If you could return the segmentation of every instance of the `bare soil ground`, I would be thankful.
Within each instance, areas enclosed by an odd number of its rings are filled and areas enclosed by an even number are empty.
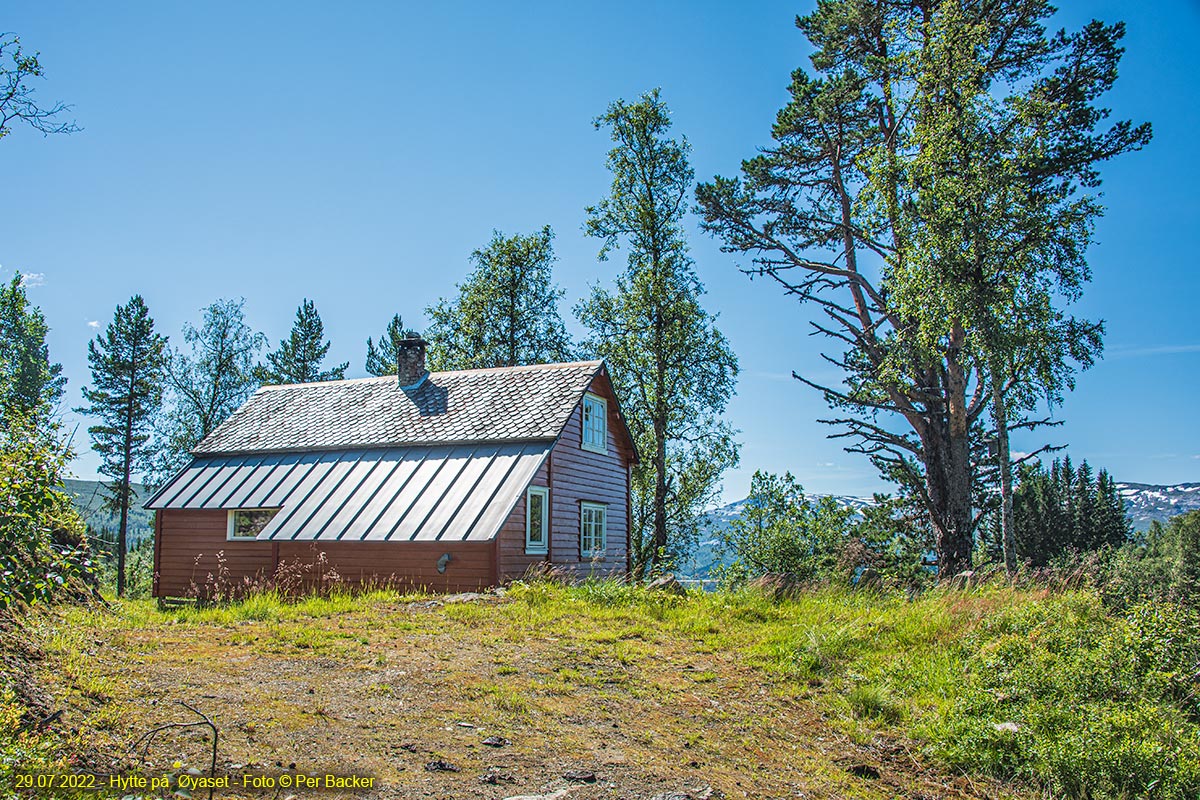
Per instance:
[[[37,675],[67,729],[77,729],[95,769],[169,770],[176,761],[208,771],[208,737],[202,729],[162,732],[144,758],[128,754],[130,743],[156,725],[193,718],[177,701],[186,701],[206,713],[220,728],[219,769],[369,774],[377,788],[344,796],[390,798],[504,798],[538,794],[574,800],[613,798],[986,798],[1017,796],[997,784],[944,774],[924,763],[911,744],[890,735],[852,736],[825,716],[818,687],[797,685],[751,662],[742,648],[724,643],[721,618],[696,623],[691,633],[633,614],[567,608],[548,611],[504,597],[487,596],[458,602],[441,599],[364,601],[328,615],[255,619],[204,619],[131,603],[111,612],[61,612],[45,621],[41,636],[46,652]],[[217,797],[265,796],[218,790]],[[310,796],[287,791],[267,797]]]

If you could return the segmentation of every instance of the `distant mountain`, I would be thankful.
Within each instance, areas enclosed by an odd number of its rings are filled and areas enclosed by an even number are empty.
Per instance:
[[[1149,527],[1151,521],[1163,522],[1172,517],[1189,511],[1200,510],[1200,483],[1185,483],[1167,486],[1132,483],[1116,483],[1117,487],[1125,503],[1126,510],[1136,530],[1144,530]]]
[[[1124,500],[1126,509],[1135,530],[1140,531],[1147,529],[1152,521],[1164,522],[1171,517],[1193,510],[1200,510],[1200,483],[1186,483],[1168,486],[1133,483],[1118,483],[1117,487]],[[704,578],[722,561],[716,553],[721,533],[733,520],[741,515],[748,499],[742,499],[703,514],[699,545],[687,562],[680,567],[680,573],[693,578]],[[857,511],[874,504],[872,500],[861,497],[830,495],[839,504]],[[826,495],[812,494],[809,498],[818,499]]]
[[[102,508],[106,496],[104,485],[98,481],[67,479],[63,482],[65,490],[84,519],[92,536],[101,536],[114,540],[119,526],[119,517]],[[134,496],[129,510],[128,529],[128,543],[131,547],[144,538],[151,536],[153,531],[153,512],[143,509],[141,504],[148,495],[146,488],[139,484],[132,484]]]
[[[740,517],[749,499],[745,498],[705,513],[701,518],[699,542],[696,549],[685,563],[680,565],[679,573],[687,577],[701,579],[709,577],[713,569],[724,561],[718,555],[717,551],[722,531],[727,528],[732,520]],[[809,500],[818,500],[825,497],[830,497],[841,506],[849,508],[856,512],[875,504],[872,499],[850,496],[815,494],[805,494]]]

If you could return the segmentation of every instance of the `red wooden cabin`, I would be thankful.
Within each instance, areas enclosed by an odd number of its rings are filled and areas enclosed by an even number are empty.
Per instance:
[[[320,552],[345,584],[378,583],[443,591],[474,590],[518,578],[541,561],[585,575],[627,573],[631,467],[637,457],[603,361],[429,373],[424,368],[425,341],[412,338],[401,343],[398,376],[261,388],[193,451],[193,461],[145,503],[156,512],[154,595],[164,597],[202,592],[222,553],[229,583],[273,575],[280,563],[311,564]]]

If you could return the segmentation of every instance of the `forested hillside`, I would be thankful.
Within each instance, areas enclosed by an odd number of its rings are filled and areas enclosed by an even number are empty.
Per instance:
[[[119,523],[118,515],[105,508],[105,492],[103,484],[97,481],[65,479],[64,489],[83,518],[93,536],[100,535],[107,539],[112,539]],[[146,487],[140,484],[133,484],[131,488],[133,495],[129,512],[129,543],[130,549],[152,535],[154,526],[153,513],[142,508],[143,499],[148,496]]]

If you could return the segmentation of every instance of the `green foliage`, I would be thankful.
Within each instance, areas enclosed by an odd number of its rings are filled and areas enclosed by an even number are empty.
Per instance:
[[[914,590],[927,587],[936,576],[927,561],[935,546],[933,534],[923,509],[910,497],[875,494],[873,504],[861,510],[861,516],[854,524],[851,540],[843,557],[843,564],[855,569],[860,568],[873,570],[883,584]]]
[[[473,252],[471,258],[475,268],[458,290],[458,298],[440,300],[425,311],[432,322],[424,335],[430,346],[429,355],[431,369],[442,370],[484,368],[570,361],[573,347],[558,310],[558,303],[565,292],[553,283],[552,270],[555,261],[552,229],[546,226],[534,234],[506,237],[497,230],[488,245]]]
[[[0,610],[21,605],[51,602],[78,592],[90,566],[82,521],[67,496],[60,491],[61,478],[72,455],[69,450],[32,424],[14,416],[8,420],[0,437]]]
[[[128,550],[126,558],[126,578],[124,596],[131,599],[149,598],[152,594],[154,571],[154,539],[152,534],[137,542]],[[105,592],[116,592],[118,561],[116,552],[117,542],[115,534],[111,529],[89,529],[88,541],[92,551],[92,560],[94,575],[101,590]]]
[[[597,129],[609,129],[615,147],[608,153],[608,166],[613,178],[609,196],[588,211],[587,233],[602,240],[601,260],[621,245],[628,247],[627,268],[616,279],[615,292],[598,287],[574,311],[591,333],[586,348],[606,361],[641,459],[633,471],[631,546],[633,572],[639,575],[668,564],[686,552],[696,540],[698,511],[714,497],[721,474],[739,461],[733,429],[720,417],[735,389],[737,359],[709,313],[699,303],[704,290],[688,254],[683,223],[694,175],[688,161],[688,141],[670,138],[670,113],[655,89],[633,104],[618,100],[595,122]]]
[[[164,371],[168,392],[167,413],[160,418],[158,451],[154,461],[152,485],[162,483],[188,462],[191,450],[248,398],[259,385],[253,374],[256,359],[266,340],[263,334],[254,331],[244,320],[244,299],[216,301],[204,309],[202,327],[198,329],[186,322],[183,327],[184,341],[189,345],[190,353],[176,349],[168,353]]]
[[[740,179],[718,178],[697,188],[705,229],[721,238],[724,249],[752,257],[751,275],[768,277],[819,313],[812,325],[842,351],[829,359],[845,373],[842,387],[799,379],[823,392],[851,446],[922,501],[936,538],[940,572],[946,576],[969,567],[975,526],[974,494],[994,469],[981,439],[986,432],[979,419],[998,394],[997,426],[1006,430],[1026,421],[1001,419],[1070,387],[1070,361],[1087,365],[1099,351],[1099,326],[1070,319],[1056,305],[1076,298],[1088,276],[1085,255],[1099,204],[1089,191],[1099,185],[1098,163],[1147,143],[1150,127],[1105,123],[1108,112],[1096,104],[1116,79],[1123,27],[1092,22],[1079,32],[1048,35],[1044,23],[1055,11],[1043,0],[866,3],[859,0],[829,0],[796,22],[813,47],[812,68],[793,72],[789,103],[776,116],[772,146],[744,162]]]
[[[120,515],[118,534],[118,595],[123,591],[124,565],[132,475],[150,467],[155,448],[150,445],[154,421],[161,407],[163,392],[162,381],[167,339],[154,332],[154,323],[141,296],[136,294],[127,304],[116,309],[114,319],[105,332],[89,342],[88,353],[94,387],[82,389],[87,404],[76,411],[100,419],[99,424],[89,427],[94,449],[101,457],[100,473],[112,478],[109,488],[109,506]]]
[[[1143,602],[1175,602],[1200,611],[1200,511],[1193,511],[1172,518],[1165,524],[1155,521],[1144,535],[1112,552],[1104,564],[1098,583],[1108,606],[1121,609]]]
[[[752,477],[749,495],[741,514],[721,533],[722,547],[732,558],[730,566],[719,568],[717,578],[726,585],[735,585],[746,578],[770,573],[787,574],[801,581],[830,576],[838,567],[848,539],[852,511],[827,496],[814,502],[807,500],[802,489],[790,472],[781,476],[756,470]]]
[[[1049,469],[1039,463],[1021,466],[1014,496],[1015,539],[1018,559],[1036,568],[1043,568],[1069,552],[1084,553],[1108,547],[1119,547],[1129,539],[1130,525],[1125,513],[1123,501],[1114,482],[1104,469],[1095,475],[1086,460],[1076,470],[1068,457],[1053,461]],[[984,547],[990,559],[999,560],[1001,545],[993,530],[991,537],[984,536]]]
[[[367,343],[366,369],[372,376],[397,375],[399,342],[406,338],[418,336],[416,332],[410,329],[405,329],[401,316],[398,314],[393,316],[387,327],[385,334],[380,338],[378,348],[369,337]]]
[[[322,364],[330,348],[330,343],[324,340],[323,324],[313,302],[304,299],[296,314],[296,319],[288,339],[281,340],[278,350],[266,354],[266,364],[259,364],[254,371],[254,376],[261,384],[295,384],[343,379],[348,366],[348,361],[322,371]]]
[[[1095,594],[1056,596],[985,618],[977,631],[956,645],[956,658],[969,677],[958,696],[915,726],[931,743],[931,751],[954,766],[981,770],[998,776],[1032,778],[1071,798],[1192,798],[1200,789],[1200,705],[1197,701],[1195,670],[1200,660],[1200,617],[1174,604],[1140,604],[1121,614],[1107,614]],[[906,677],[920,680],[915,670]]]
[[[63,392],[66,380],[61,374],[61,365],[50,361],[46,340],[49,330],[41,310],[29,303],[21,274],[16,274],[8,284],[0,286],[0,412],[6,419],[14,414],[42,425],[47,425]]]

